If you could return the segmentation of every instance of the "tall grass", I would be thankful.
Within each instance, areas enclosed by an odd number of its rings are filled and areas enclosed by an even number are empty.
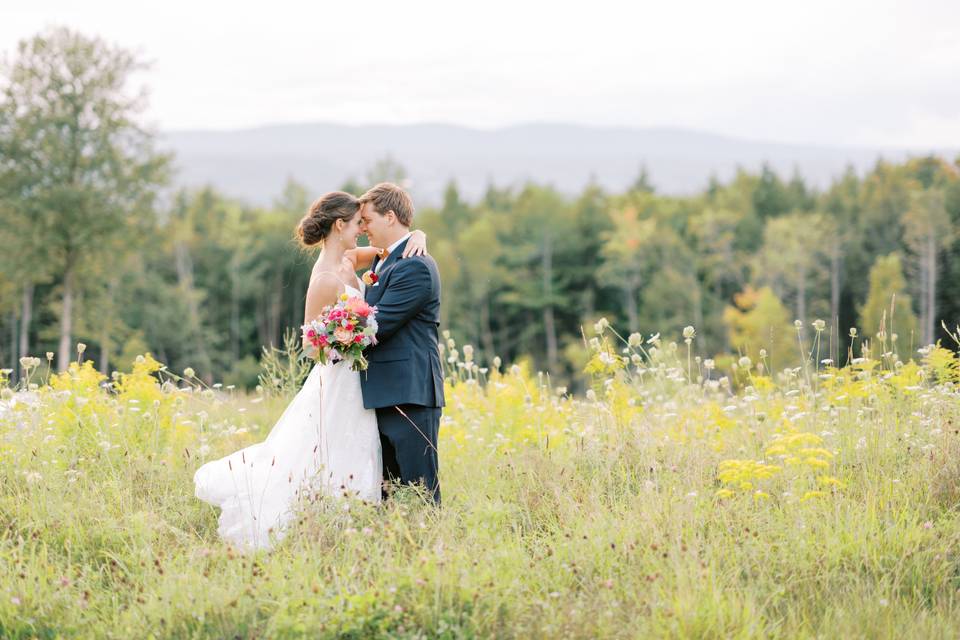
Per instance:
[[[619,338],[602,322],[589,342],[591,386],[585,397],[574,397],[524,365],[483,369],[471,361],[473,351],[446,344],[448,401],[440,441],[444,506],[432,509],[411,489],[381,507],[319,499],[308,503],[290,534],[272,553],[242,554],[217,540],[215,510],[193,499],[192,473],[202,462],[263,438],[288,399],[201,386],[195,378],[175,376],[147,356],[130,373],[105,381],[87,363],[4,394],[0,420],[0,636],[7,638],[102,637],[278,637],[414,638],[643,637],[737,638],[772,637],[954,638],[960,635],[960,531],[956,510],[960,489],[960,417],[956,356],[935,346],[902,363],[897,356],[857,352],[844,369],[823,365],[809,352],[798,367],[773,374],[745,358],[723,374],[675,344],[636,336]]]

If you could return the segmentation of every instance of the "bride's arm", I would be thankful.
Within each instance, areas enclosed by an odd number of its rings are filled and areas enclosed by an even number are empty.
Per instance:
[[[368,269],[372,264],[374,259],[379,252],[379,249],[372,247],[358,247],[358,248],[346,251],[345,255],[353,264],[355,270]],[[403,256],[405,258],[415,255],[424,255],[427,251],[426,234],[420,230],[413,230],[410,239],[406,244]]]

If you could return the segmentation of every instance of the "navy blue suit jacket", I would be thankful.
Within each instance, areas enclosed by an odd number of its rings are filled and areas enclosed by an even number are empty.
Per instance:
[[[366,288],[365,301],[377,307],[378,344],[367,349],[365,355],[369,363],[368,369],[360,374],[364,408],[373,409],[409,404],[431,407],[444,407],[443,374],[438,346],[441,283],[436,263],[430,255],[401,258],[404,242],[390,254],[379,271],[377,284]],[[375,270],[379,257],[372,266]]]

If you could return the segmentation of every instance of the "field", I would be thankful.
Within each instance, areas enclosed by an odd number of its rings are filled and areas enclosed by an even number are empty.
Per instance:
[[[263,438],[287,400],[283,394],[239,392],[169,371],[147,355],[130,372],[105,381],[87,361],[51,376],[44,361],[31,362],[33,388],[5,389],[0,410],[0,634],[5,638],[101,637],[106,638],[296,637],[399,638],[677,637],[702,638],[955,638],[960,636],[960,417],[958,360],[949,349],[934,347],[898,357],[890,345],[866,350],[858,339],[839,368],[806,345],[797,367],[770,375],[764,363],[743,359],[721,372],[713,362],[692,358],[690,341],[621,339],[601,322],[590,344],[590,390],[575,396],[524,364],[481,368],[469,361],[470,349],[449,347],[448,405],[441,433],[442,510],[428,507],[410,490],[381,508],[320,500],[309,504],[286,540],[271,554],[245,555],[217,541],[215,510],[193,498],[192,473],[201,463]]]

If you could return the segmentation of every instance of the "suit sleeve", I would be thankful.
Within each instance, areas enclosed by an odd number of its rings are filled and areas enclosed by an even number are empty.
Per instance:
[[[376,305],[377,309],[376,320],[378,325],[377,338],[378,342],[384,341],[390,337],[405,324],[418,314],[430,299],[432,278],[428,266],[419,260],[411,259],[400,262],[391,273],[389,285]]]

